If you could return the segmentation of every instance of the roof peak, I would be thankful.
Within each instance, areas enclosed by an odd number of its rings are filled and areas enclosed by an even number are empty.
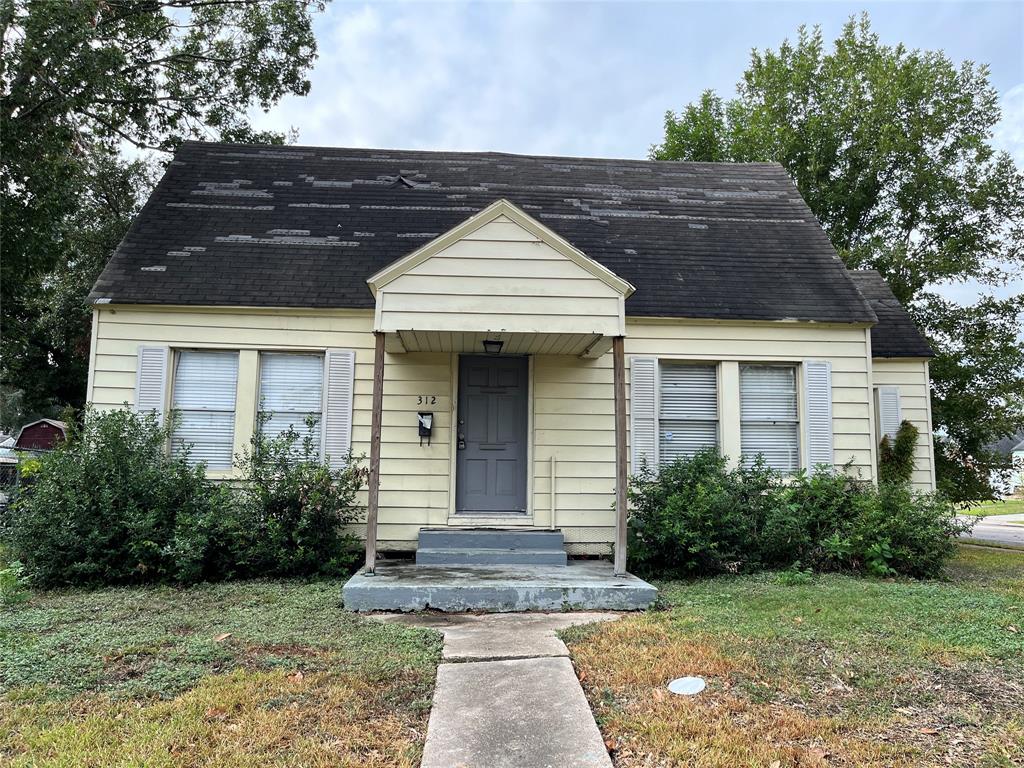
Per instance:
[[[387,154],[495,158],[504,157],[545,161],[566,161],[604,163],[635,163],[640,165],[660,167],[669,166],[683,166],[724,168],[773,167],[782,170],[782,164],[773,161],[761,162],[720,162],[657,160],[646,158],[632,158],[573,155],[552,155],[508,152],[489,150],[452,150],[372,147],[356,147],[309,144],[273,144],[198,140],[191,139],[183,141],[184,145],[215,147],[257,148],[277,152],[292,150],[301,151],[328,151],[376,155],[382,160],[388,159]]]

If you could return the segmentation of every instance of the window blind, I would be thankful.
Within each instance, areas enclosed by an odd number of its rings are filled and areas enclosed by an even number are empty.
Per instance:
[[[324,356],[320,354],[282,353],[260,353],[259,409],[263,435],[269,438],[277,438],[291,427],[301,437],[295,448],[296,453],[302,451],[302,441],[308,435],[311,439],[318,457],[321,453],[321,433],[322,425]],[[311,417],[315,422],[311,430],[307,427],[306,422]]]
[[[700,365],[662,362],[660,366],[659,387],[658,449],[659,463],[664,466],[680,458],[691,457],[701,449],[718,446],[718,411],[717,370],[715,365]]]
[[[796,367],[792,365],[740,365],[741,428],[741,450],[745,465],[751,465],[758,456],[762,456],[767,465],[783,473],[794,473],[800,468]]]
[[[189,463],[205,463],[208,469],[230,469],[232,465],[238,365],[238,352],[182,350],[176,353],[172,402],[177,417],[171,438],[172,454],[178,456],[188,453]]]

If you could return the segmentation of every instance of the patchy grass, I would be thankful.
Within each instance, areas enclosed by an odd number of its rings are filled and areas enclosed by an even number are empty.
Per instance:
[[[866,580],[836,575],[816,576],[808,583],[791,584],[776,573],[659,584],[664,610],[564,632],[574,663],[618,766],[890,766],[978,766],[989,768],[1024,764],[1024,553],[963,547],[944,582]],[[672,678],[697,674],[708,679],[709,689],[694,698],[672,696],[664,688]]]
[[[977,517],[1017,514],[1024,514],[1024,499],[1010,499],[999,501],[987,501],[978,503],[978,505],[962,510],[961,514]]]
[[[209,585],[189,589],[141,588],[35,594],[28,604],[2,610],[0,619],[0,763],[18,766],[279,766],[418,766],[441,644],[436,633],[367,621],[340,610],[340,582],[299,583],[278,581]]]

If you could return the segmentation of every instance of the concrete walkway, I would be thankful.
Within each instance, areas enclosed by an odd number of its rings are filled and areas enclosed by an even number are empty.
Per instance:
[[[961,536],[964,541],[982,544],[987,543],[994,543],[1006,546],[1024,548],[1024,514],[1013,514],[1009,515],[997,515],[978,518],[972,531]]]
[[[436,629],[444,633],[443,662],[439,668],[421,768],[611,768],[612,764],[565,647],[554,632],[573,625],[617,619],[617,614],[599,613],[521,614],[473,615],[382,615],[375,617],[384,621]]]

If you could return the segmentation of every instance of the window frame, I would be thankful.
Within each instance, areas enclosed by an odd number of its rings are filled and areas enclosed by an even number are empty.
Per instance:
[[[255,407],[253,433],[260,431],[260,420],[263,413],[275,414],[275,411],[265,411],[263,407],[263,362],[267,355],[317,357],[320,361],[320,395],[319,410],[315,412],[309,411],[276,411],[276,413],[286,413],[317,414],[319,437],[316,443],[316,459],[322,459],[325,455],[325,415],[327,408],[327,369],[327,349],[293,349],[261,348],[256,350],[257,354],[255,383]],[[300,434],[300,442],[304,436],[305,429],[304,418],[299,425],[292,423],[292,427]],[[263,435],[272,439],[277,437],[285,430],[281,430],[277,435]]]
[[[205,464],[207,474],[230,474],[234,469],[234,463],[237,419],[238,419],[241,358],[241,349],[231,347],[201,347],[183,346],[170,348],[169,372],[166,399],[168,412],[172,415],[185,412],[198,413],[228,413],[232,415],[230,428],[231,448],[226,466],[212,466]],[[187,353],[233,355],[235,359],[235,388],[233,394],[233,408],[229,410],[217,408],[177,408],[175,395],[179,379],[179,368],[182,355]],[[175,456],[175,436],[176,428],[172,427],[169,431],[167,441],[167,451],[170,456]],[[189,461],[192,466],[201,463]]]
[[[662,459],[662,421],[690,421],[714,425],[715,443],[711,447],[721,451],[723,440],[723,419],[721,361],[715,360],[706,360],[684,359],[669,357],[657,357],[655,389],[655,464],[658,470],[665,465]],[[715,381],[714,387],[715,419],[665,419],[662,410],[662,393],[663,373],[664,367],[685,367],[712,368]]]
[[[793,424],[796,444],[794,453],[796,457],[795,465],[790,471],[771,467],[788,477],[807,469],[807,455],[808,445],[803,433],[806,422],[805,404],[805,393],[803,389],[803,361],[769,360],[756,361],[746,360],[738,362],[738,403],[740,460],[743,466],[750,466],[757,455],[749,456],[743,451],[743,433],[745,424],[769,425],[774,426],[782,424]],[[788,419],[756,420],[743,418],[743,371],[744,367],[789,368],[793,374],[793,393],[795,401],[795,416],[792,420]]]

